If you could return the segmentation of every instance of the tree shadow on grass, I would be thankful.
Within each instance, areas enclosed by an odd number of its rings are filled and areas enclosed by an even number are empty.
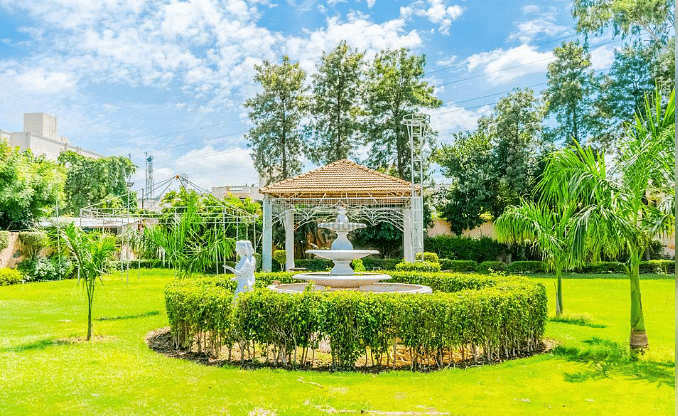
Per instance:
[[[103,317],[97,318],[95,319],[99,321],[110,320],[121,320],[141,318],[151,316],[156,316],[160,314],[160,311],[156,310],[152,311],[150,311],[138,314],[132,315],[127,315],[108,317]]]
[[[77,336],[61,338],[47,338],[19,345],[0,348],[0,352],[8,352],[19,353],[29,351],[43,350],[51,346],[67,345],[91,343],[106,342],[115,340],[116,338],[112,336],[100,335],[94,335],[91,340],[87,341],[85,337],[75,337]]]
[[[674,363],[639,360],[632,358],[628,348],[615,342],[594,337],[583,342],[591,346],[588,349],[558,346],[553,350],[553,354],[571,361],[587,364],[587,369],[580,372],[563,374],[566,382],[579,383],[589,380],[595,380],[609,377],[613,374],[620,374],[632,378],[670,386],[675,388],[675,380],[673,371]]]

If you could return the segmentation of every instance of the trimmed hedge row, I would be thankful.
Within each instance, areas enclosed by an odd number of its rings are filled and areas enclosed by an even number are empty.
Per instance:
[[[233,302],[233,282],[225,278],[197,278],[174,281],[166,286],[165,296],[167,312],[175,345],[183,347],[198,345],[199,349],[217,353],[221,347],[239,344],[241,352],[255,345],[273,351],[276,364],[288,365],[296,362],[298,351],[304,364],[309,351],[316,348],[320,339],[329,339],[334,367],[354,367],[357,360],[368,348],[378,361],[385,355],[389,361],[389,353],[396,343],[407,346],[413,355],[413,368],[430,359],[442,366],[444,354],[470,346],[476,360],[481,348],[488,361],[537,349],[543,335],[547,312],[546,292],[543,286],[523,278],[440,273],[397,272],[392,274],[392,281],[427,284],[436,291],[431,295],[390,295],[349,291],[307,291],[297,295],[289,295],[261,289],[242,294]],[[264,286],[274,280],[284,282],[293,280],[293,275],[282,273],[257,275],[257,286]]]
[[[23,278],[22,274],[18,271],[14,269],[4,268],[0,268],[0,286],[17,284],[22,282]]]

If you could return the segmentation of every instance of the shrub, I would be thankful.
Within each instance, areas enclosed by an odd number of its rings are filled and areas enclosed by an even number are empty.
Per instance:
[[[5,249],[9,246],[9,233],[8,231],[0,230],[0,251],[4,250]]]
[[[262,268],[262,255],[258,253],[254,253],[253,255],[255,259],[255,265],[256,263],[255,270],[256,271],[260,271]]]
[[[56,255],[49,258],[25,259],[17,265],[17,269],[24,275],[24,281],[37,281],[60,280],[73,277],[74,266],[68,258]]]
[[[295,259],[295,266],[299,268],[304,268],[310,271],[317,272],[321,271],[325,271],[333,267],[332,261],[320,258],[314,258],[310,259]]]
[[[436,253],[428,252],[425,252],[421,253],[416,253],[416,260],[421,260],[433,263],[439,263],[439,258],[437,254]]]
[[[541,261],[517,261],[513,262],[507,266],[507,271],[515,273],[547,273],[547,266],[545,262]]]
[[[500,261],[486,261],[478,265],[476,269],[478,272],[487,273],[500,271],[504,271],[507,269],[507,265]]]
[[[640,273],[665,274],[675,273],[675,261],[671,260],[651,260],[649,261],[645,261],[640,263],[639,269]]]
[[[586,264],[577,269],[576,271],[584,273],[598,274],[609,273],[618,273],[622,274],[626,273],[626,267],[623,263],[617,262],[598,262]]]
[[[473,260],[459,260],[441,259],[441,266],[443,270],[447,270],[457,272],[470,272],[475,271],[477,266],[477,262]]]
[[[395,270],[396,265],[402,261],[399,259],[383,259],[368,257],[362,259],[366,270]]]
[[[176,345],[190,347],[197,339],[203,348],[216,352],[221,347],[239,343],[246,348],[252,342],[274,347],[278,353],[275,360],[290,364],[300,348],[302,357],[324,337],[329,340],[334,366],[350,368],[368,347],[378,360],[390,350],[396,341],[416,351],[422,362],[438,359],[445,352],[452,353],[453,349],[469,346],[475,351],[479,345],[488,359],[512,356],[535,349],[543,335],[547,312],[546,292],[543,286],[523,278],[437,273],[395,273],[395,281],[411,278],[436,283],[452,292],[439,291],[431,295],[394,295],[348,291],[307,291],[293,296],[262,289],[241,294],[234,303],[230,280],[225,284],[225,279],[206,278],[177,280],[168,284],[165,293],[165,301],[172,334]]]
[[[46,233],[39,231],[23,231],[19,233],[19,239],[21,243],[25,253],[27,257],[32,258],[36,257],[39,252],[48,245],[49,241]]]
[[[364,265],[361,259],[354,259],[352,262],[353,269],[355,273],[365,272],[366,270]]]
[[[6,268],[0,268],[0,286],[16,284],[22,282],[22,274],[18,270]]]
[[[424,246],[427,252],[434,252],[441,258],[453,259],[472,260],[479,262],[490,260],[496,260],[498,256],[508,251],[507,245],[498,242],[488,237],[482,237],[478,239],[467,237],[440,236],[434,237],[425,237]]]
[[[439,272],[441,269],[441,265],[438,263],[433,263],[426,261],[416,262],[412,263],[403,261],[397,264],[395,268],[396,271],[407,271],[430,272]]]
[[[275,250],[272,259],[275,261],[282,267],[283,269],[286,263],[286,250]]]

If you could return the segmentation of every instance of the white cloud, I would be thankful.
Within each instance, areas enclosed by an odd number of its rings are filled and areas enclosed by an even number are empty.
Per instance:
[[[508,36],[508,40],[518,40],[524,44],[529,43],[535,39],[541,34],[551,37],[559,36],[569,31],[569,27],[556,24],[557,10],[553,6],[544,11],[540,6],[532,5],[523,6],[523,11],[525,14],[534,15],[535,18],[525,21],[515,23],[518,30],[512,33]]]
[[[14,74],[14,79],[19,86],[21,91],[38,94],[44,94],[53,95],[71,92],[75,90],[78,77],[71,73],[56,71],[52,72],[44,68],[32,68],[20,73],[7,73],[10,77]]]
[[[436,61],[436,65],[441,66],[448,66],[452,64],[456,61],[458,57],[455,55],[450,56],[450,57]]]
[[[601,70],[610,68],[614,61],[614,53],[615,49],[613,46],[605,45],[591,50],[592,69],[597,70]]]
[[[506,83],[527,74],[545,72],[549,63],[555,59],[552,52],[541,53],[534,46],[526,45],[522,45],[517,47],[506,50],[500,48],[490,52],[485,52],[473,55],[467,58],[466,61],[469,71],[478,70],[485,74],[488,82],[495,85]]]
[[[477,129],[477,122],[480,117],[490,115],[493,111],[490,106],[483,106],[474,110],[469,110],[463,107],[451,103],[443,107],[432,110],[427,110],[431,117],[431,128],[438,131],[441,143],[448,143],[450,134],[460,131],[473,130]]]
[[[258,174],[254,166],[250,155],[251,151],[245,148],[233,147],[222,150],[217,150],[210,145],[201,148],[192,150],[179,157],[172,160],[167,167],[175,174],[186,173],[189,179],[200,186],[208,189],[213,186],[232,185],[240,185],[258,183]],[[154,161],[162,163],[162,159]]]
[[[449,30],[453,20],[457,20],[463,13],[463,8],[458,5],[454,5],[450,6],[446,4],[445,0],[431,0],[423,1],[416,1],[409,5],[400,8],[400,16],[404,19],[409,19],[413,16],[425,17],[431,22],[435,24],[439,24],[438,30],[444,34],[449,35]]]

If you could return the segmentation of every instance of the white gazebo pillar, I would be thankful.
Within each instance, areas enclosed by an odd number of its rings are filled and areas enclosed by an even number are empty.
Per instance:
[[[285,212],[285,219],[284,223],[285,233],[286,266],[287,271],[291,270],[295,268],[294,259],[294,218],[295,214],[294,210],[290,209]]]
[[[265,195],[263,202],[263,230],[262,253],[262,268],[264,272],[272,272],[272,204],[269,195]]]
[[[412,209],[408,207],[403,209],[403,243],[404,255],[405,261],[410,262],[415,262],[415,255],[413,249],[412,232],[413,234]]]

